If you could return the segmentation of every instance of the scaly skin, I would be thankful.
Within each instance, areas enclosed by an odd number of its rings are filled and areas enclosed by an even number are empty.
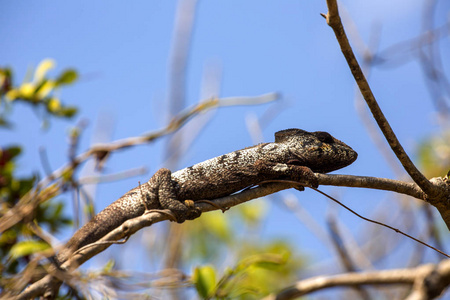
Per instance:
[[[188,200],[217,199],[269,180],[282,179],[292,180],[307,184],[313,187],[317,187],[318,183],[314,173],[327,173],[345,167],[356,160],[357,154],[352,148],[325,132],[309,132],[298,129],[288,129],[275,133],[275,142],[262,144],[236,151],[210,159],[173,173],[164,168],[157,171],[148,182],[131,190],[107,207],[76,232],[56,258],[60,264],[65,262],[73,252],[88,244],[95,242],[127,220],[142,215],[146,209],[170,209],[176,217],[179,223],[196,218],[200,215],[200,211],[186,206],[183,201]]]

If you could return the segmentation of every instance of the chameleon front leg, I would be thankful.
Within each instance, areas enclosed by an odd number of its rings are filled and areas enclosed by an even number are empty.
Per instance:
[[[182,223],[186,220],[192,220],[199,217],[201,215],[201,211],[193,206],[191,200],[187,200],[183,201],[178,199],[178,187],[175,181],[173,181],[171,175],[171,171],[165,168],[161,168],[156,172],[148,182],[152,192],[156,197],[159,204],[162,209],[169,209],[175,216],[178,223]],[[151,208],[152,206],[150,202],[149,208]]]
[[[317,189],[318,185],[318,180],[313,171],[308,167],[295,164],[291,163],[276,163],[262,160],[258,160],[255,162],[255,166],[258,172],[262,174],[269,175],[269,177],[274,177],[270,179],[280,179],[291,180],[297,182],[301,184],[306,184]]]

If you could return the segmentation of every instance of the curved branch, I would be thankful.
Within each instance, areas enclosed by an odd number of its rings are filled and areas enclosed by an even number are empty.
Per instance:
[[[63,270],[72,271],[91,258],[106,249],[111,245],[122,239],[126,238],[143,228],[150,226],[155,223],[171,219],[170,211],[166,210],[157,211],[151,210],[145,214],[136,218],[128,220],[96,242],[86,246],[74,253],[61,267]],[[398,192],[423,200],[425,195],[416,184],[382,178],[345,175],[332,175],[316,173],[320,185],[329,185],[355,187],[370,188]],[[204,212],[227,208],[286,189],[298,187],[298,183],[289,181],[284,182],[280,182],[268,183],[227,196],[209,201],[196,201],[195,206]],[[49,287],[54,287],[60,285],[62,278],[68,279],[66,274],[53,270],[50,274],[26,288],[16,299],[26,299],[39,295]],[[59,273],[59,277],[54,275]]]
[[[155,223],[171,219],[169,211],[163,210],[159,212],[152,210],[145,214],[136,218],[128,220],[105,236],[97,242],[84,247],[77,252],[61,266],[63,270],[73,270],[94,256],[108,248],[111,245],[122,239],[128,237],[144,227],[150,226]],[[416,184],[383,178],[378,178],[374,177],[316,173],[320,185],[327,185],[368,188],[391,191],[408,195],[422,200],[426,199],[425,195]],[[195,206],[204,212],[227,208],[286,189],[299,186],[296,182],[277,182],[275,183],[269,183],[249,189],[244,190],[238,193],[206,202],[196,201]],[[36,296],[43,290],[43,286],[54,286],[60,284],[60,280],[52,275],[47,276],[31,285],[20,294],[16,299],[25,299]]]
[[[340,18],[336,0],[327,0],[327,4],[329,11],[325,17],[329,26],[333,29],[342,52],[361,92],[379,127],[383,133],[387,141],[406,171],[422,190],[430,197],[435,197],[442,192],[434,185],[418,170],[404,150],[380,108],[362,71],[350,45]]]
[[[128,237],[143,228],[162,221],[171,219],[170,210],[152,210],[147,213],[136,218],[127,220],[120,226],[110,232],[98,241],[92,244],[86,246],[75,252],[60,268],[70,272],[97,254],[103,251],[113,244],[120,240]],[[227,208],[286,189],[299,185],[288,183],[270,183],[255,188],[244,190],[239,193],[213,200],[214,205],[204,202],[199,201],[195,203],[195,206],[204,212]],[[53,269],[45,277],[29,286],[20,294],[13,299],[28,299],[42,295],[43,292],[57,288],[61,283],[61,278],[67,279],[67,274],[63,274]]]
[[[375,271],[355,273],[349,273],[331,276],[319,276],[303,280],[290,287],[285,289],[276,295],[271,295],[265,298],[265,300],[283,300],[292,299],[320,290],[332,287],[338,287],[346,286],[353,287],[361,285],[402,284],[414,285],[414,291],[420,290],[421,294],[429,295],[430,297],[425,299],[431,299],[441,294],[447,287],[450,282],[450,260],[445,260],[436,265],[432,264],[424,265],[415,268],[397,269],[391,270]]]

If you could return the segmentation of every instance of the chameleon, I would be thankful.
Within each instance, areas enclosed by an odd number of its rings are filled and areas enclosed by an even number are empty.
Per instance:
[[[318,187],[318,181],[314,173],[326,173],[346,167],[356,160],[357,154],[352,148],[328,133],[320,131],[310,132],[299,129],[286,129],[275,133],[275,141],[252,146],[213,158],[172,173],[167,168],[161,168],[145,183],[129,191],[120,198],[108,206],[77,231],[56,257],[60,264],[69,259],[71,254],[84,246],[97,241],[127,220],[144,214],[146,210],[155,209],[169,209],[179,223],[199,217],[201,212],[192,205],[192,201],[211,200],[229,195],[254,186],[273,180],[288,180],[298,182],[300,191],[305,186]]]

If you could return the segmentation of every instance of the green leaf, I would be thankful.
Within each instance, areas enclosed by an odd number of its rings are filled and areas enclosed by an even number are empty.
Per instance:
[[[52,98],[48,100],[47,105],[47,109],[49,112],[57,114],[61,109],[61,102],[56,98]]]
[[[20,95],[19,97],[27,99],[30,99],[34,95],[36,90],[36,86],[32,83],[26,82],[21,85],[19,89]],[[9,92],[7,95],[10,94]]]
[[[49,248],[49,246],[46,242],[29,240],[27,241],[23,241],[16,244],[11,248],[10,253],[11,258],[16,259],[25,256],[30,255],[37,252],[45,250]]]
[[[3,68],[5,69],[0,68],[0,90],[2,90],[4,88],[8,88],[7,85],[8,87],[11,83],[12,72],[11,71],[9,68]],[[6,83],[6,87],[5,85]]]
[[[58,98],[52,97],[54,98],[47,99],[46,102],[46,107],[48,112],[56,116],[69,118],[75,115],[78,111],[76,107],[70,106],[65,107],[60,101]]]
[[[11,78],[12,76],[12,72],[10,68],[0,68],[0,79],[2,79],[3,80],[7,78]],[[2,81],[0,80],[0,81],[1,83]]]
[[[216,286],[216,273],[215,269],[211,266],[204,266],[195,268],[194,273],[192,279],[197,291],[201,298],[206,298],[210,297],[214,290]]]
[[[36,96],[39,99],[41,99],[49,95],[50,93],[54,88],[56,84],[54,81],[50,80],[45,80],[45,82],[37,89]]]
[[[11,229],[4,232],[0,235],[0,246],[2,246],[5,244],[10,244],[14,243],[17,238],[17,231],[15,230],[11,230]]]
[[[12,160],[12,159],[20,154],[22,150],[21,151],[21,147],[17,146],[13,146],[5,148],[0,148],[0,159],[7,156],[8,160]]]
[[[6,96],[7,100],[11,101],[15,100],[20,97],[21,97],[21,93],[20,90],[16,89],[13,89],[9,90],[6,94]]]
[[[75,107],[64,107],[60,110],[59,115],[61,116],[69,118],[74,116],[78,111],[79,110]]]
[[[262,253],[258,254],[252,255],[241,260],[236,267],[235,270],[239,272],[247,268],[252,267],[257,267],[267,269],[274,268],[272,267],[285,264],[289,257],[288,253],[277,254],[273,253]]]
[[[64,71],[63,72],[56,80],[56,84],[59,85],[70,84],[77,80],[78,76],[77,72],[73,69],[68,69]]]
[[[115,261],[114,260],[110,260],[104,265],[103,270],[103,272],[109,273],[108,272],[112,271],[115,265]]]
[[[43,80],[50,69],[54,68],[56,64],[54,60],[50,59],[44,59],[38,66],[36,69],[34,76],[34,81],[35,83],[39,83]]]

